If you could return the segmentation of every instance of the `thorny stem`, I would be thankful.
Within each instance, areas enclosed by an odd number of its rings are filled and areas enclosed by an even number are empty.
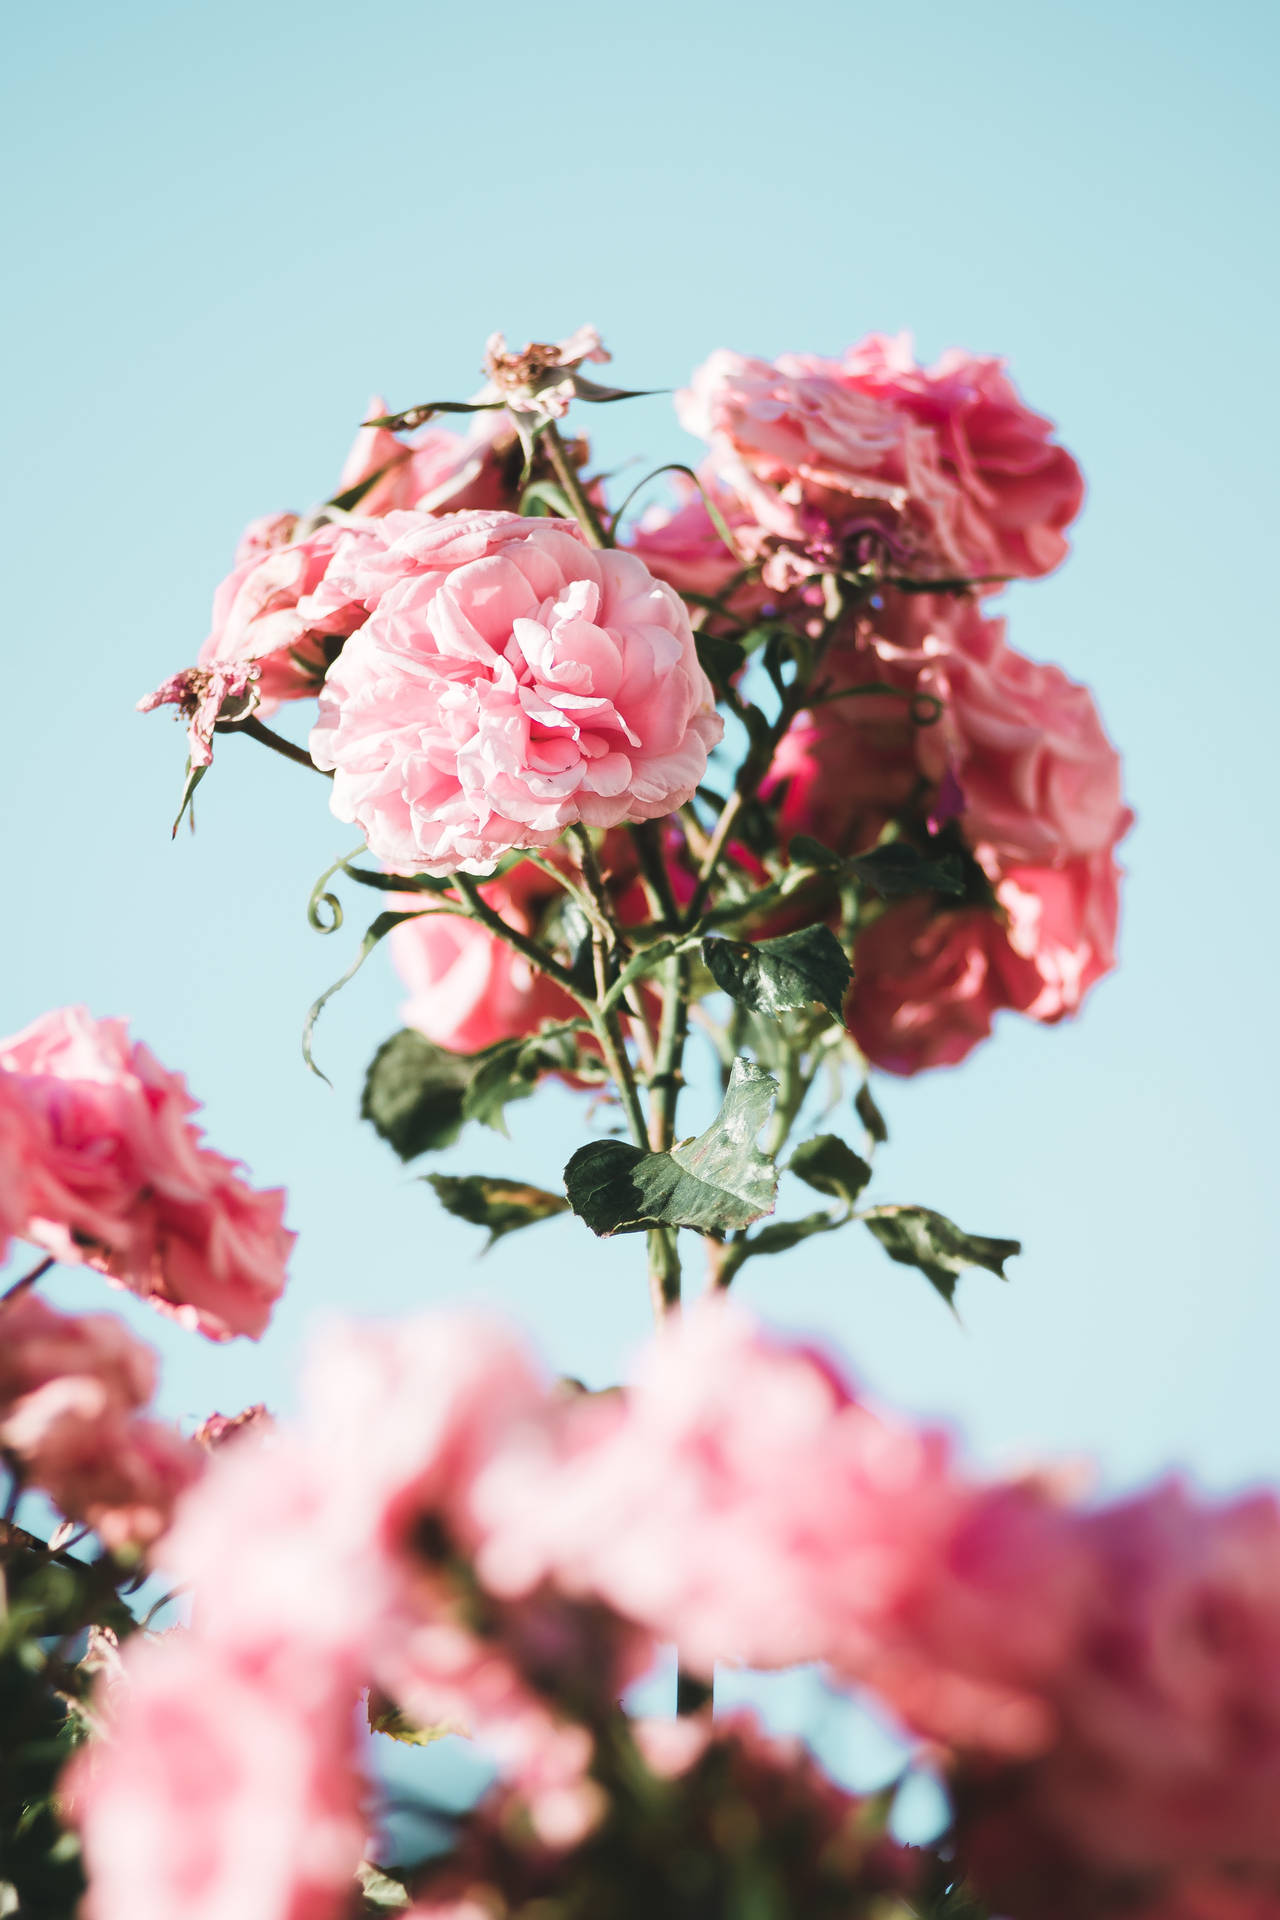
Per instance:
[[[565,494],[589,544],[598,549],[605,549],[610,543],[602,522],[584,489],[554,422],[548,420],[540,435],[557,480]]]
[[[333,779],[333,772],[317,767],[307,750],[289,741],[251,715],[242,720],[216,723],[215,731],[219,733],[240,733],[258,741],[286,759],[305,767],[328,779]]]
[[[47,1256],[30,1271],[10,1286],[0,1297],[0,1307],[32,1288],[55,1264],[54,1256]]]

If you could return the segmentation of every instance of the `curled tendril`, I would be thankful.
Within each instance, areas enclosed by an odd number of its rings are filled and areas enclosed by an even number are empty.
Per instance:
[[[346,871],[349,863],[365,850],[364,843],[339,857],[318,879],[311,890],[307,907],[308,924],[319,933],[330,934],[340,929],[344,918],[341,902],[333,892],[327,890],[327,883],[338,871]]]
[[[318,894],[314,892],[309,899],[307,912],[309,925],[315,930],[326,934],[335,932],[341,928],[344,918],[343,910],[339,899],[334,893],[326,891]],[[331,917],[326,918],[325,909]]]

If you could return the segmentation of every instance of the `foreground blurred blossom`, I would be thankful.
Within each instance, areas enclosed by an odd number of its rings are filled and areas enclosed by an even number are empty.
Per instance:
[[[630,554],[593,551],[568,524],[503,514],[461,513],[437,517],[391,514],[378,523],[378,544],[353,552],[330,570],[322,598],[332,605],[361,601],[370,615],[329,673],[310,747],[317,765],[335,771],[333,810],[364,828],[371,851],[395,872],[483,870],[512,847],[550,845],[572,822],[601,827],[662,816],[691,798],[722,729],[681,600]]]
[[[17,1230],[62,1262],[90,1265],[207,1337],[260,1336],[284,1287],[286,1261],[294,1236],[283,1227],[284,1192],[257,1191],[240,1177],[236,1164],[204,1145],[189,1116],[198,1109],[181,1075],[168,1072],[119,1020],[95,1020],[81,1007],[48,1014],[0,1044],[0,1078],[7,1106],[22,1115],[25,1218]]]
[[[68,1519],[92,1526],[108,1549],[150,1545],[167,1527],[177,1496],[197,1479],[205,1464],[201,1452],[174,1429],[137,1415],[151,1401],[155,1384],[155,1357],[114,1316],[97,1314],[74,1317],[59,1314],[32,1293],[22,1293],[0,1303],[0,1446],[24,1483],[41,1488]]]
[[[952,350],[930,370],[916,366],[908,339],[871,336],[836,361],[809,354],[782,354],[774,364],[720,349],[698,370],[676,404],[683,426],[709,443],[715,474],[752,511],[764,540],[777,540],[821,566],[857,557],[858,538],[875,535],[901,568],[923,576],[1028,577],[1050,572],[1067,553],[1063,532],[1080,508],[1084,487],[1074,459],[1051,440],[1052,424],[1025,406],[997,360]]]
[[[334,1697],[307,1702],[280,1695],[208,1639],[178,1629],[149,1644],[129,1643],[103,1738],[89,1746],[64,1778],[63,1797],[70,1817],[80,1826],[92,1884],[85,1920],[323,1920],[346,1911],[365,1838],[352,1703]]]

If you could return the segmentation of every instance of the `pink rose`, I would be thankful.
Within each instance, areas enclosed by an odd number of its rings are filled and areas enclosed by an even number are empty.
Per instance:
[[[24,1481],[42,1489],[67,1518],[93,1526],[108,1549],[151,1544],[168,1526],[177,1497],[200,1476],[204,1461],[197,1448],[174,1429],[137,1416],[154,1391],[154,1355],[111,1315],[63,1316],[32,1293],[24,1293],[0,1304],[0,1445],[18,1464]]]
[[[1119,871],[1110,851],[1069,860],[1057,868],[1013,868],[995,882],[998,913],[979,906],[952,907],[927,894],[890,905],[858,937],[854,952],[855,977],[846,1008],[851,1033],[871,1063],[894,1073],[911,1074],[930,1067],[956,1064],[990,1033],[993,1015],[1007,1007],[1049,1024],[1078,1009],[1088,989],[1115,966]]]
[[[203,1145],[189,1117],[197,1109],[181,1075],[168,1073],[118,1020],[93,1021],[84,1008],[52,1012],[0,1044],[0,1080],[21,1110],[27,1138],[28,1214],[21,1233],[63,1262],[90,1265],[210,1338],[261,1334],[284,1285],[286,1260],[294,1236],[283,1228],[284,1192],[252,1190],[238,1175],[236,1164]]]
[[[1083,484],[1073,459],[1050,440],[1051,425],[1024,406],[997,361],[950,352],[929,372],[914,366],[907,341],[872,336],[839,360],[785,353],[774,364],[721,350],[711,356],[676,400],[681,423],[710,444],[715,472],[754,514],[762,533],[809,554],[819,568],[855,556],[859,536],[875,535],[902,568],[933,575],[1030,576],[1051,571],[1067,551],[1062,532],[1079,510]]]
[[[433,425],[407,443],[386,428],[360,427],[344,466],[337,489],[338,498],[367,481],[372,483],[360,497],[356,510],[362,516],[378,516],[396,510],[416,509],[420,511],[504,509],[515,505],[519,489],[511,484],[512,454],[517,477],[520,463],[515,432],[502,409],[478,414],[465,436]],[[374,395],[367,408],[367,418],[378,418],[388,412],[383,398]]]
[[[364,1851],[366,1830],[355,1758],[354,1700],[338,1696],[307,1703],[276,1692],[226,1650],[193,1633],[177,1630],[151,1642],[141,1634],[124,1649],[124,1673],[105,1736],[81,1751],[62,1780],[64,1806],[83,1837],[93,1920],[281,1920],[336,1920],[350,1909],[355,1872]]]
[[[968,842],[990,846],[1004,865],[1047,865],[1108,850],[1127,829],[1132,817],[1124,805],[1120,757],[1106,735],[1092,694],[1056,667],[1032,661],[1004,644],[1005,621],[987,619],[973,600],[916,596],[902,619],[914,626],[927,657],[919,682],[920,690],[940,697],[946,710],[942,725],[918,729],[915,743],[922,770],[937,782],[949,765],[959,779],[963,800],[960,816]]]
[[[427,913],[396,927],[389,937],[393,962],[410,996],[400,1008],[402,1020],[438,1045],[460,1052],[476,1052],[501,1040],[534,1033],[544,1021],[572,1019],[580,1010],[567,993],[477,922],[458,915]],[[532,934],[545,908],[565,895],[559,884],[531,862],[522,862],[482,888],[483,897],[515,931]],[[427,903],[420,896],[404,896],[404,905],[420,908]]]
[[[333,811],[364,828],[371,851],[393,871],[483,870],[511,847],[550,845],[570,823],[606,826],[662,816],[691,798],[722,729],[682,602],[631,554],[594,551],[565,523],[500,514],[458,513],[438,518],[393,514],[377,523],[378,542],[370,551],[350,552],[326,585],[330,594],[362,600],[371,613],[328,676],[310,746],[317,765],[334,770]]]

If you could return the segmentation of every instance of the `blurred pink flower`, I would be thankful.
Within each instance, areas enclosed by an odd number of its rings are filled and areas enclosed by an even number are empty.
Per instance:
[[[592,551],[566,523],[498,514],[458,513],[438,518],[393,514],[377,523],[379,543],[332,570],[325,592],[363,602],[371,614],[329,673],[310,745],[317,764],[335,772],[332,806],[339,818],[360,822],[373,853],[395,872],[483,870],[511,847],[550,845],[571,822],[602,826],[659,817],[687,801],[704,775],[707,753],[722,732],[682,602],[631,554]]]
[[[65,1263],[90,1265],[209,1338],[262,1334],[285,1282],[285,1262],[294,1237],[283,1226],[284,1193],[252,1189],[239,1175],[236,1164],[202,1144],[189,1116],[198,1108],[180,1075],[167,1072],[143,1044],[130,1042],[124,1022],[94,1019],[81,1007],[49,1013],[0,1044],[0,1080],[22,1113],[26,1136],[27,1189],[22,1234]]]
[[[285,1920],[328,1920],[348,1911],[365,1840],[352,1703],[335,1697],[307,1704],[274,1692],[241,1667],[232,1653],[199,1635],[178,1630],[153,1641],[129,1641],[105,1736],[82,1750],[62,1780],[63,1807],[81,1833],[91,1885],[86,1920]]]
[[[18,1463],[24,1482],[40,1487],[67,1518],[92,1526],[109,1549],[151,1545],[168,1525],[177,1496],[199,1477],[205,1461],[197,1448],[174,1429],[137,1416],[154,1392],[154,1357],[117,1318],[108,1315],[64,1316],[33,1294],[24,1292],[0,1304],[0,1444]]]
[[[501,409],[480,414],[464,436],[434,424],[408,442],[385,428],[361,426],[340,475],[337,491],[338,498],[368,481],[355,510],[362,516],[377,516],[392,511],[410,509],[426,512],[503,509],[516,505],[518,490],[511,485],[503,460],[515,450],[517,436]],[[387,414],[386,402],[376,394],[370,401],[365,416],[374,420]]]

